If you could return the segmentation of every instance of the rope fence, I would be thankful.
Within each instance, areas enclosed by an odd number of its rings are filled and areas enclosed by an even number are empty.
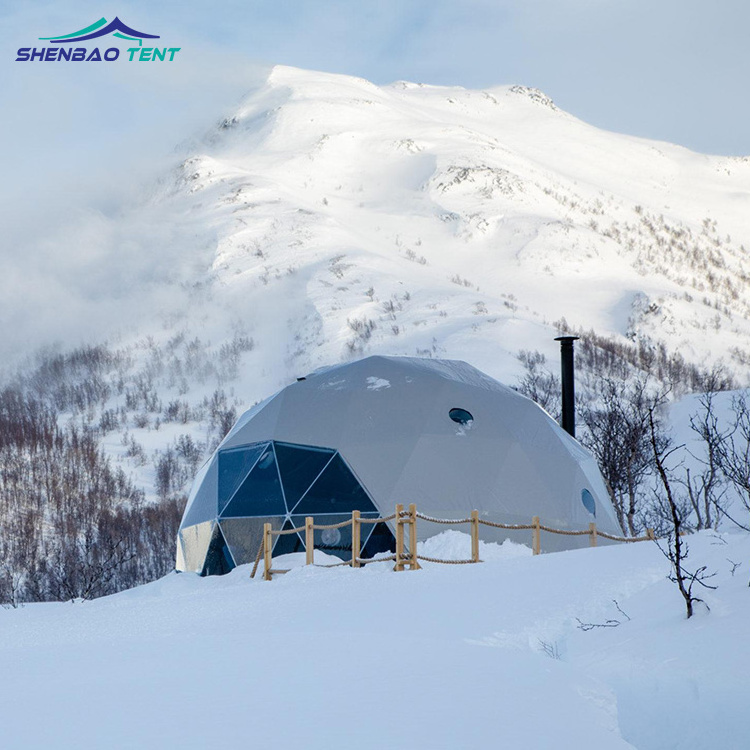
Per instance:
[[[410,504],[407,511],[402,504],[397,504],[393,515],[377,518],[362,518],[359,510],[353,510],[351,519],[333,524],[316,524],[313,517],[305,517],[305,526],[286,529],[273,529],[271,523],[264,523],[262,540],[252,569],[251,578],[256,574],[261,558],[264,562],[264,580],[271,580],[273,575],[287,573],[288,570],[272,568],[273,537],[304,532],[305,540],[306,565],[329,568],[350,566],[355,569],[370,563],[393,561],[395,571],[420,569],[419,561],[455,565],[472,564],[482,562],[479,557],[479,525],[514,531],[532,530],[532,550],[534,555],[541,555],[541,532],[567,536],[589,536],[589,547],[596,547],[599,536],[610,541],[629,543],[656,540],[653,529],[649,528],[645,536],[635,537],[617,536],[598,530],[595,522],[590,523],[588,529],[578,530],[559,529],[541,524],[539,516],[533,516],[531,524],[507,524],[481,519],[477,510],[472,511],[470,517],[459,519],[441,519],[417,512],[415,504]],[[470,524],[471,559],[452,560],[429,557],[417,553],[417,519],[443,525]],[[352,526],[352,553],[350,559],[335,564],[314,564],[314,531],[345,528]],[[387,523],[395,520],[395,554],[371,558],[361,558],[361,524]]]

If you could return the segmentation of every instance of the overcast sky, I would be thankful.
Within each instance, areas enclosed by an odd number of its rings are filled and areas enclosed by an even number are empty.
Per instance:
[[[0,244],[0,326],[10,331],[8,308],[22,314],[45,303],[63,307],[92,292],[83,287],[93,254],[103,252],[93,240],[87,246],[71,228],[71,223],[91,227],[90,214],[115,227],[119,205],[167,167],[177,145],[214,124],[277,63],[357,75],[381,84],[400,79],[474,87],[519,83],[543,89],[563,109],[601,128],[669,141],[708,153],[750,155],[750,99],[748,95],[750,3],[739,0],[465,0],[287,0],[231,0],[211,3],[195,0],[97,2],[62,0],[29,2],[0,0],[3,41],[0,54],[0,218],[4,229]],[[182,47],[174,64],[78,63],[15,63],[16,48],[46,44],[37,38],[69,33],[102,18],[118,17],[137,30],[160,35],[160,44]],[[137,273],[146,278],[153,268],[148,262]],[[55,294],[49,294],[50,276],[59,281]],[[56,322],[40,318],[39,328]]]
[[[750,59],[750,3],[740,0],[525,0],[239,0],[210,3],[187,0],[151,2],[56,2],[6,3],[0,5],[5,50],[0,79],[4,105],[21,101],[39,118],[28,137],[52,134],[59,149],[77,144],[77,136],[105,138],[104,129],[117,119],[120,130],[143,130],[145,114],[154,120],[168,119],[176,97],[215,102],[244,92],[240,71],[244,63],[284,64],[358,75],[382,84],[400,79],[475,87],[516,83],[540,87],[564,109],[599,127],[674,142],[702,152],[750,155],[749,98],[746,94]],[[128,81],[86,67],[37,65],[29,81],[28,65],[13,62],[14,48],[33,44],[37,37],[76,30],[104,15],[108,20],[116,15],[137,29],[159,34],[166,43],[182,46],[179,78],[173,70],[150,71],[149,80]],[[76,100],[51,112],[53,91],[62,77],[69,87],[77,83]],[[14,116],[15,135],[20,138],[30,123]]]

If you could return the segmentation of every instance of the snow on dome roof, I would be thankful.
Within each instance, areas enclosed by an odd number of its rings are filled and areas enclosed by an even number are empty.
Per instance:
[[[336,372],[355,382],[360,369],[369,367],[375,370],[379,368],[390,368],[406,371],[411,370],[415,375],[422,376],[432,375],[465,384],[477,387],[503,391],[512,394],[517,393],[465,362],[460,360],[429,359],[403,356],[394,356],[374,355],[351,363],[342,364],[321,368],[308,375],[306,379],[324,376],[332,372]]]

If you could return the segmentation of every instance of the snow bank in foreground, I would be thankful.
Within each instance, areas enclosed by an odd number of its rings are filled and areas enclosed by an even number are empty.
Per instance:
[[[418,554],[437,559],[448,560],[463,560],[471,558],[471,538],[468,534],[452,529],[443,532],[418,544]],[[480,558],[483,562],[504,560],[533,555],[530,547],[507,540],[501,544],[495,543],[489,543],[479,540],[479,552]]]
[[[717,590],[705,596],[713,611],[686,622],[677,592],[666,579],[666,562],[654,545],[643,543],[530,557],[525,547],[488,545],[481,549],[484,565],[428,566],[418,572],[393,573],[386,562],[361,569],[298,567],[271,582],[249,579],[248,565],[220,578],[202,579],[190,574],[173,574],[153,584],[91,603],[30,605],[20,610],[0,610],[0,732],[2,748],[200,748],[256,746],[266,743],[314,748],[465,748],[496,747],[663,750],[667,748],[746,748],[745,687],[750,657],[744,645],[750,610],[750,536],[701,534],[690,539],[692,560],[716,572]],[[423,546],[427,552],[465,556],[469,536],[451,531]],[[619,626],[581,631],[578,622],[597,624],[617,619]],[[730,560],[742,563],[732,576]]]
[[[471,558],[471,535],[451,529],[440,533],[418,544],[418,555],[443,560],[465,560]],[[502,544],[479,540],[480,559],[484,562],[505,560],[533,555],[530,547],[506,539]],[[275,556],[273,565],[275,569],[291,569],[304,566],[306,562],[305,552]],[[314,565],[336,565],[342,562],[338,557],[328,555],[320,550],[314,550]],[[393,565],[392,561],[368,565],[372,571],[375,567],[386,570]],[[427,567],[437,565],[436,563],[423,562]],[[388,552],[377,557],[388,556]]]

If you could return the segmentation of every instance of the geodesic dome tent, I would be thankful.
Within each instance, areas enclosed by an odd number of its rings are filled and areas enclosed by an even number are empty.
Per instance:
[[[465,518],[475,508],[483,519],[506,523],[528,523],[536,514],[545,525],[563,529],[584,529],[594,519],[601,531],[621,533],[601,475],[592,456],[549,417],[538,405],[463,362],[399,357],[372,356],[361,360],[320,370],[297,381],[244,413],[196,477],[178,534],[177,569],[207,574],[222,573],[256,558],[265,521],[278,529],[304,526],[304,516],[314,516],[316,523],[331,524],[350,518],[352,510],[360,510],[363,517],[376,518],[391,515],[396,503],[415,503],[423,514],[443,518]],[[350,529],[315,531],[315,547],[348,560],[351,554]],[[392,527],[379,524],[362,526],[362,557],[393,548]],[[275,536],[274,555],[304,550],[304,534]],[[550,536],[543,545],[548,549],[580,546],[580,537]],[[514,537],[514,533],[481,526],[480,535],[488,541]],[[419,521],[419,536],[421,540],[446,528]]]

